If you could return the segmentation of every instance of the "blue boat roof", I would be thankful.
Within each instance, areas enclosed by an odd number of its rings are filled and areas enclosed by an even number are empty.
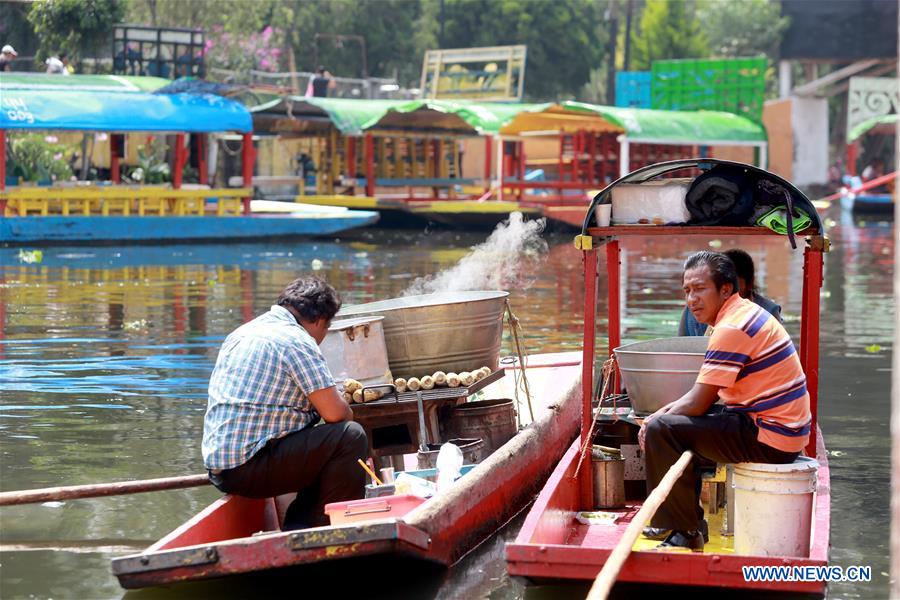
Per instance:
[[[155,78],[128,78],[112,76],[69,76],[34,74],[0,75],[0,129],[17,130],[62,130],[124,132],[186,132],[190,133],[235,132],[252,132],[252,117],[242,104],[213,94],[155,94],[150,92],[168,81]]]

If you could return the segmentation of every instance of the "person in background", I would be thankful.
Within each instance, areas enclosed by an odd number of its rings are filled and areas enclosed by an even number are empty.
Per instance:
[[[233,331],[224,341],[210,379],[208,405],[203,426],[202,457],[212,483],[223,492],[257,499],[297,492],[297,497],[287,509],[282,528],[286,530],[328,525],[324,507],[327,503],[363,498],[366,475],[356,462],[367,457],[368,443],[364,429],[353,420],[353,412],[338,389],[319,346],[342,302],[334,288],[316,277],[301,277],[288,284],[269,311]]]
[[[781,307],[773,301],[759,293],[755,284],[755,267],[751,256],[746,252],[740,249],[732,249],[724,252],[732,261],[736,269],[740,296],[759,305],[776,318],[779,322],[783,322],[781,315]],[[687,306],[685,306],[678,328],[678,336],[704,336],[708,330],[708,325],[699,323]]]
[[[327,97],[329,94],[329,90],[332,90],[336,88],[336,83],[332,75],[326,70],[324,66],[318,66],[315,76],[311,80],[309,85],[311,89],[311,95],[314,97]]]
[[[864,169],[861,175],[862,182],[867,182],[885,175],[885,161],[880,157],[875,157]],[[891,182],[873,187],[868,190],[869,193],[887,194],[893,191],[892,180]]]
[[[69,64],[69,60],[66,52],[60,52],[57,56],[46,59],[45,63],[47,66],[46,74],[53,74],[70,75],[75,70],[70,68]]]
[[[12,71],[12,63],[18,55],[13,46],[7,44],[3,46],[0,52],[0,72],[7,72]]]

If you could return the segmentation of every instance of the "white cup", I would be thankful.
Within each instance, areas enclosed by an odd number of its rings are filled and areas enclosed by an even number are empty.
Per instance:
[[[606,227],[610,226],[612,204],[599,204],[595,206],[595,215],[598,228],[599,227]]]

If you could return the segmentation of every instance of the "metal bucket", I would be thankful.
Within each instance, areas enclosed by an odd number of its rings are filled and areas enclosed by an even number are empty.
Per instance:
[[[460,448],[463,454],[463,464],[471,464],[479,462],[477,458],[480,454],[483,443],[481,439],[465,438],[447,440],[448,443],[452,443]],[[436,468],[437,457],[442,444],[427,444],[428,451],[419,450],[417,454],[417,469],[432,469]]]
[[[323,342],[320,347],[333,376],[339,383],[348,378],[356,379],[365,385],[385,384],[393,382],[389,364],[383,329],[383,318],[375,316],[348,319],[334,320]]]
[[[624,486],[625,458],[611,458],[602,460],[592,459],[593,475],[593,485],[594,507],[599,508],[616,508],[624,506],[626,498]]]
[[[708,343],[708,337],[684,337],[664,338],[632,343],[614,349],[619,368],[633,408],[636,414],[649,414],[669,403],[678,399],[693,387],[704,359]]]
[[[451,372],[471,371],[484,366],[497,370],[503,329],[503,316],[508,293],[503,291],[467,291],[420,295],[344,307],[337,316],[344,318],[354,316],[375,315],[384,317],[384,332],[390,368],[395,377],[418,377],[438,371]]]
[[[481,455],[477,457],[478,461],[482,460],[504,444],[517,433],[517,428],[513,401],[506,399],[496,399],[470,402],[451,408],[441,422],[442,437],[446,439],[451,438],[481,438],[484,443],[481,449]]]

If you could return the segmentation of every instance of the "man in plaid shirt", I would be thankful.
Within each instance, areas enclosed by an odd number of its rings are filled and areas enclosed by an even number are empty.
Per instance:
[[[353,421],[353,412],[339,392],[319,347],[342,302],[334,288],[316,277],[296,279],[287,286],[269,311],[231,332],[222,345],[211,377],[202,445],[203,459],[212,483],[223,492],[254,498],[264,498],[295,492],[299,493],[285,514],[283,530],[328,525],[324,504],[364,497],[365,475],[355,462],[367,456],[367,440],[363,428]]]

